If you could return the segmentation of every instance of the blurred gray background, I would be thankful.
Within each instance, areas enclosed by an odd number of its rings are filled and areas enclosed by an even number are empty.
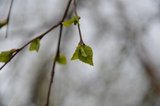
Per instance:
[[[93,49],[94,53],[94,67],[77,61],[69,61],[79,41],[78,31],[75,26],[64,29],[63,33],[61,51],[66,54],[68,62],[65,66],[57,64],[52,90],[52,94],[50,104],[50,106],[160,106],[159,96],[160,94],[160,76],[160,36],[160,0],[78,0],[78,12],[81,18],[80,22],[83,38],[86,44],[90,45]],[[52,65],[52,60],[55,54],[58,35],[58,28],[51,32],[41,40],[41,46],[39,52],[29,52],[28,47],[27,47],[16,56],[4,69],[0,71],[0,106],[44,106],[46,98],[47,90],[50,78],[50,73]],[[20,47],[33,38],[45,31],[53,25],[60,21],[66,7],[68,0],[14,0],[13,7],[11,13],[8,36],[6,40],[5,35],[7,26],[0,29],[0,51],[3,51]],[[7,16],[11,0],[0,0],[0,20],[4,20]]]

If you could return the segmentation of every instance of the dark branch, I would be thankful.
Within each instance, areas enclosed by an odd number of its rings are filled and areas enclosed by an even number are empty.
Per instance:
[[[60,29],[58,42],[57,47],[56,56],[53,62],[51,73],[51,76],[48,90],[46,102],[45,106],[49,106],[50,97],[52,85],[54,77],[56,64],[56,61],[59,55],[60,51],[60,46],[62,34],[63,26],[61,23]]]
[[[72,0],[69,0],[68,4],[65,10],[64,14],[62,18],[60,27],[59,36],[57,47],[56,56],[53,62],[51,73],[51,76],[49,86],[47,95],[46,102],[45,106],[49,106],[50,97],[52,85],[54,78],[56,63],[56,61],[59,55],[60,51],[60,47],[61,39],[62,35],[63,27],[62,23],[66,17],[68,13],[70,5],[71,5]]]
[[[77,2],[78,1],[74,0],[74,12],[76,16],[78,16],[77,9]]]

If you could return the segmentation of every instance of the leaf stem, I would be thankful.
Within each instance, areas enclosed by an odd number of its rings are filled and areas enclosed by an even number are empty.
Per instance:
[[[79,22],[77,25],[79,33],[80,40],[79,44],[83,45],[84,44],[85,44],[83,40],[81,30]],[[72,1],[74,2],[74,12],[75,16],[78,16],[77,7],[77,0]]]
[[[79,44],[83,45],[84,44],[85,44],[83,40],[81,31],[80,26],[80,24],[77,24],[78,29],[79,33],[80,40]]]

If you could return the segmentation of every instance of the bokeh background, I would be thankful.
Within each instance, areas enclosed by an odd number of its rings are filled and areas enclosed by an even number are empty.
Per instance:
[[[50,106],[160,106],[160,102],[159,98],[160,92],[160,36],[160,0],[78,0],[78,12],[81,18],[80,21],[83,38],[86,44],[90,45],[93,49],[94,53],[94,67],[77,61],[69,61],[79,41],[78,31],[75,26],[64,28],[62,40],[61,51],[67,55],[67,65],[57,65],[52,90],[52,95],[50,100]],[[53,58],[55,53],[58,35],[58,28],[46,35],[41,41],[41,46],[39,52],[29,52],[28,47],[27,47],[16,56],[4,69],[0,71],[0,106],[44,106],[49,82]],[[11,49],[20,47],[33,38],[45,31],[53,25],[60,21],[66,7],[68,0],[14,0],[10,20],[9,26],[5,26],[0,29],[0,51],[10,50]],[[0,20],[6,19],[10,5],[11,0],[0,0]],[[9,27],[8,38],[5,38],[6,28]]]

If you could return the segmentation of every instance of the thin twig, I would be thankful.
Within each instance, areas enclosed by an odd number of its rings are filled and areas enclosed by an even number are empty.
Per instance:
[[[51,76],[48,90],[46,101],[45,106],[49,106],[50,97],[52,85],[53,83],[55,71],[56,61],[59,55],[60,51],[60,46],[62,34],[63,28],[63,26],[61,22],[60,29],[59,36],[57,47],[56,56],[53,62],[51,73]],[[67,15],[69,10],[69,8],[71,4],[72,0],[69,0],[68,4],[66,8],[63,16],[61,21],[62,23],[63,22]]]
[[[14,0],[11,0],[11,2],[8,14],[7,19],[7,24],[8,22],[7,26],[5,38],[9,37],[8,36],[9,26],[10,20],[11,12],[13,5]]]
[[[71,4],[72,0],[69,0],[68,4],[66,8],[63,16],[61,21],[63,22],[67,15],[69,10],[69,8]]]
[[[74,0],[74,12],[76,16],[78,16],[77,9],[77,0]]]
[[[52,85],[54,77],[56,64],[56,61],[59,55],[60,51],[61,35],[62,36],[63,25],[61,25],[60,28],[59,37],[57,47],[56,56],[53,62],[51,73],[51,76],[48,90],[46,102],[45,106],[49,106],[50,97]]]

